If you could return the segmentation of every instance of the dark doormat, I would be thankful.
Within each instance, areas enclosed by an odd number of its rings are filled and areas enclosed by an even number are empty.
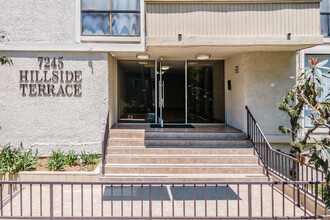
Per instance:
[[[195,127],[189,124],[186,124],[182,125],[164,125],[163,128],[195,128]],[[161,128],[161,127],[160,125],[152,124],[151,123],[150,128]]]

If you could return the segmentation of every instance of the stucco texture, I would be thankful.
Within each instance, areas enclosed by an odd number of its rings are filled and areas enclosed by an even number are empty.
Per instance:
[[[75,0],[66,1],[60,0],[9,0],[11,1],[4,0],[0,0],[1,9],[0,18],[0,30],[5,30],[8,34],[9,42],[27,42],[50,43],[73,43],[75,40],[76,4]]]
[[[251,52],[249,53],[243,53],[232,57],[226,60],[226,81],[231,80],[232,86],[232,90],[228,91],[228,85],[226,85],[226,103],[227,123],[246,132],[246,115],[245,106],[248,106],[263,131],[270,142],[277,143],[288,143],[290,140],[289,136],[280,134],[278,129],[280,125],[289,125],[289,118],[285,113],[278,110],[277,105],[282,99],[286,91],[291,89],[296,80],[289,77],[295,76],[296,68],[296,52]],[[235,73],[235,66],[239,66],[239,73]]]
[[[46,155],[50,153],[50,150],[59,148],[63,149],[73,148],[79,151],[84,149],[89,152],[101,153],[101,142],[107,113],[108,99],[108,55],[103,53],[97,54],[89,53],[6,53],[13,59],[14,66],[0,66],[0,145],[10,143],[17,145],[22,141],[25,147],[39,148],[39,155]],[[81,97],[45,96],[22,96],[22,91],[20,87],[20,70],[38,70],[38,56],[54,58],[63,56],[64,70],[78,70],[82,71]]]

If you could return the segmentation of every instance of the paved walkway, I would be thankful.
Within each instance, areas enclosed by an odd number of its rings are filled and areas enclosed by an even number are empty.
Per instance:
[[[162,191],[160,186],[154,186],[151,188],[152,192],[152,216],[172,216],[174,210],[174,216],[180,217],[183,216],[197,216],[201,217],[206,216],[238,216],[238,205],[239,207],[239,216],[248,216],[248,189],[247,185],[240,186],[238,197],[237,185],[231,185],[227,188],[226,185],[216,187],[199,185],[196,186],[196,200],[193,186],[185,186],[184,191],[182,186],[175,186],[173,191],[169,186],[164,186]],[[106,216],[133,216],[137,217],[149,215],[149,187],[147,186],[141,190],[140,186],[128,187],[113,186],[112,191],[110,185],[105,185],[102,191],[101,185],[94,185],[92,190],[90,185],[84,186],[82,195],[80,185],[76,185],[72,186],[73,204],[71,198],[71,185],[63,185],[63,200],[60,185],[54,185],[54,216],[61,216],[63,211],[63,216],[72,216],[72,211],[74,216],[92,216],[101,216],[103,203],[103,215]],[[48,216],[50,213],[50,189],[49,185],[42,185],[42,194],[40,194],[40,185],[33,185],[31,189],[29,185],[23,185],[21,194],[19,190],[14,193],[12,202],[9,198],[4,200],[3,215],[6,216],[11,215],[11,206],[13,216],[20,216],[21,205],[20,200],[22,197],[22,216],[29,216],[32,211],[32,216]],[[272,216],[273,211],[275,216],[283,216],[283,196],[274,188],[274,208],[272,211],[272,188],[268,185],[262,186],[262,211],[263,216]],[[251,190],[252,194],[252,213],[255,218],[261,216],[261,194],[259,185],[254,185]],[[294,216],[293,210],[297,216],[304,216],[304,211],[293,204],[292,200],[284,196],[284,216]],[[207,201],[205,204],[205,188],[206,192]],[[185,201],[183,201],[183,193],[185,196]],[[143,204],[140,202],[143,196]],[[227,198],[227,190],[228,188],[228,201]],[[163,198],[163,205],[160,199]],[[111,190],[112,192],[112,202],[111,199]],[[31,208],[30,203],[32,203],[32,210]]]

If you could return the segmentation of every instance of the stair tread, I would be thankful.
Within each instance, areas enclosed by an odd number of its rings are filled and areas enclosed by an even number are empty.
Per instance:
[[[106,167],[120,167],[149,168],[165,168],[163,167],[170,168],[176,168],[174,167],[183,168],[230,168],[264,168],[258,164],[120,164],[112,163],[108,163],[107,162]]]
[[[116,177],[167,177],[186,178],[267,178],[267,176],[263,174],[217,174],[169,174],[156,174],[144,173],[140,173],[138,174],[106,174],[103,176],[108,177],[106,176]]]
[[[169,154],[108,154],[107,157],[110,158],[116,157],[129,158],[257,158],[257,156],[253,155],[229,155],[231,154],[225,155],[226,154],[220,155],[209,155],[201,154],[203,155],[181,154],[177,155]]]
[[[206,146],[196,145],[195,146],[187,145],[175,146],[177,145],[157,145],[139,146],[132,146],[134,145],[126,146],[122,146],[118,145],[120,146],[108,146],[108,149],[115,148],[126,149],[143,148],[141,149],[155,148],[174,149],[184,148],[187,149],[192,149],[196,148],[200,149],[204,148],[206,149],[210,148],[229,149],[252,149],[252,146],[248,145],[247,146],[243,145],[239,145],[235,146],[236,145],[228,146],[222,146],[210,145]]]
[[[139,141],[143,140],[148,141],[146,140],[159,141],[251,141],[247,139],[234,139],[236,138],[230,139],[215,139],[211,138],[201,139],[187,139],[177,138],[179,139],[171,138],[109,138],[109,140],[114,140],[119,141],[117,140],[132,141]]]

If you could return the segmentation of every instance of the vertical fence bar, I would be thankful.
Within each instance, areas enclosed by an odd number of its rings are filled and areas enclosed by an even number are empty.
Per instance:
[[[40,216],[42,216],[42,184],[40,184]]]
[[[30,216],[32,216],[32,184],[29,185],[30,193],[29,191],[30,195]]]
[[[285,215],[285,187],[283,182],[282,184],[282,212],[283,218]]]
[[[73,218],[74,213],[73,208],[74,199],[73,201],[73,184],[71,184],[71,215]]]
[[[172,216],[173,218],[175,213],[174,210],[174,185],[172,185],[172,191],[171,189],[172,193]]]
[[[295,217],[296,212],[295,205],[296,201],[295,200],[296,195],[295,197],[295,186],[297,185],[293,184],[293,216]],[[298,186],[299,188],[299,185]]]
[[[149,219],[152,219],[152,187],[150,183],[149,186]]]
[[[143,186],[141,183],[141,215],[143,218]]]
[[[237,205],[238,213],[238,217],[240,217],[240,204],[239,199],[240,201],[239,195],[239,191],[240,193],[239,188],[239,184],[237,184],[237,193],[238,191],[237,196]]]
[[[185,184],[183,184],[183,217],[185,217]]]
[[[248,183],[248,214],[249,218],[252,218],[252,200],[251,189],[251,185],[252,184]]]
[[[194,183],[194,217],[196,217],[196,186]]]
[[[54,215],[53,210],[53,201],[54,203],[53,198],[53,185],[51,182],[49,188],[50,186],[50,220],[53,220]]]
[[[105,216],[104,215],[104,203],[103,205],[104,201],[103,189],[103,185],[102,183],[100,187],[101,195],[101,217]]]
[[[227,183],[226,188],[226,203],[227,211],[226,209],[227,217],[229,217],[229,200],[228,189],[229,187]]]
[[[218,217],[218,186],[216,183],[216,217]]]
[[[123,218],[123,184],[121,184],[121,215]]]
[[[315,185],[316,192],[315,195],[315,216],[317,216],[317,209],[318,195],[318,182],[316,182]],[[325,209],[327,208],[326,206]],[[315,218],[316,220],[316,217]]]
[[[23,204],[22,193],[23,191],[22,184],[20,184],[20,216],[23,216]],[[2,198],[1,197],[1,202],[2,202]],[[2,206],[2,205],[1,203],[1,208]]]
[[[161,184],[161,217],[163,217],[163,184]]]
[[[133,185],[131,185],[131,217],[133,217],[133,206],[134,208],[133,201]]]
[[[307,207],[306,200],[306,196],[307,190],[305,190],[304,193],[304,215],[305,217],[307,213],[307,209],[306,211]],[[309,186],[305,184],[305,188],[306,188]]]
[[[113,217],[113,186],[111,183],[111,204],[110,202],[111,206],[111,217]]]
[[[2,194],[3,189],[3,185],[1,183],[0,186],[0,200],[1,212],[1,216],[3,216],[3,201],[2,203],[3,199],[3,192]],[[22,208],[22,205],[21,206]]]
[[[91,184],[91,216],[93,217],[94,216],[93,211],[93,184]]]
[[[205,198],[205,217],[207,217],[207,186],[205,183],[205,191],[204,189],[205,196],[204,194]]]
[[[272,216],[274,219],[274,184],[271,184],[271,192],[272,206]]]
[[[13,203],[12,188],[12,184],[8,185],[10,186],[10,216],[13,216]],[[30,203],[30,208],[32,214],[32,208]],[[31,200],[31,197],[30,198]]]
[[[81,184],[81,216],[83,217],[84,216],[83,213],[83,184]]]
[[[63,211],[64,207],[63,202],[64,204],[63,191],[63,184],[61,184],[61,214],[62,218],[64,214]]]
[[[264,185],[260,184],[260,193],[261,207],[261,217],[263,217],[263,186]]]

